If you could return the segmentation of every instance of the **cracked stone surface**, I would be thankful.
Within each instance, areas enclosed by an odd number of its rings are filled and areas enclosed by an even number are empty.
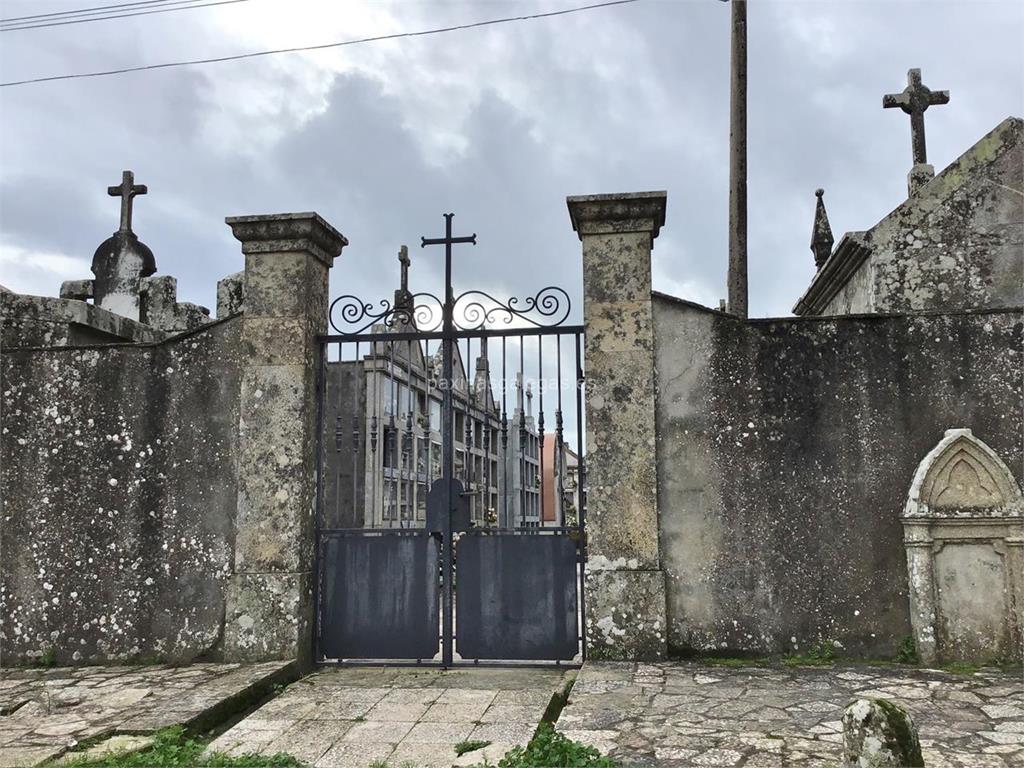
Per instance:
[[[287,753],[317,768],[364,768],[379,760],[396,767],[408,762],[422,768],[474,765],[486,757],[493,765],[510,748],[528,743],[554,694],[564,689],[565,670],[525,669],[458,669],[449,671],[403,668],[346,668],[323,670],[292,684],[279,696],[233,726],[211,743],[209,749],[231,755]],[[453,746],[464,740],[491,741],[488,747],[457,757]]]
[[[148,666],[99,666],[75,668],[33,669],[14,668],[0,669],[0,766],[7,768],[38,765],[74,749],[81,742],[121,734],[146,735],[166,727],[197,722],[226,701],[282,673],[289,662],[272,662],[251,665],[229,664],[197,664],[186,667]]]
[[[908,709],[919,729],[925,764],[929,768],[995,768],[1024,765],[1024,683],[1019,675],[988,670],[969,675],[956,675],[933,670],[863,666],[811,667],[728,667],[679,662],[649,664],[624,662],[587,662],[555,727],[571,738],[596,747],[627,765],[666,768],[689,766],[741,766],[748,768],[840,766],[842,757],[842,716],[845,706],[855,697],[887,698]]]

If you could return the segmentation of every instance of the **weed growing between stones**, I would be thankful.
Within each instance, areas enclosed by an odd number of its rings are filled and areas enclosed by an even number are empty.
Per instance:
[[[903,639],[898,648],[894,659],[896,663],[907,664],[919,664],[919,658],[914,637],[910,635],[906,635]]]
[[[499,761],[498,768],[620,768],[620,763],[607,756],[602,756],[597,749],[572,740],[554,730],[553,725],[542,721],[535,736],[525,748],[520,746],[512,749]]]
[[[936,668],[950,673],[964,675],[971,675],[986,669],[997,669],[1003,672],[1012,673],[1019,673],[1023,672],[1021,663],[997,659],[976,662],[958,661],[939,664]]]
[[[562,711],[567,704],[573,686],[576,680],[576,674],[568,675],[561,691],[555,693],[545,710],[541,719],[543,723],[556,723]]]
[[[145,750],[126,754],[115,754],[92,760],[85,758],[74,759],[61,764],[62,768],[305,768],[305,764],[286,754],[268,755],[245,755],[234,757],[216,753],[203,754],[207,744],[185,737],[183,728],[175,726],[157,733],[153,746]]]
[[[772,662],[770,658],[766,657],[752,657],[740,656],[718,657],[711,656],[707,657],[698,657],[699,663],[715,666],[720,666],[730,668],[737,668],[770,666]]]
[[[790,654],[783,659],[783,663],[789,666],[829,666],[835,663],[837,659],[836,647],[835,642],[826,639],[822,639],[809,648],[806,654]]]
[[[491,741],[475,740],[464,740],[454,745],[454,751],[458,757],[470,752],[485,748],[491,744]]]

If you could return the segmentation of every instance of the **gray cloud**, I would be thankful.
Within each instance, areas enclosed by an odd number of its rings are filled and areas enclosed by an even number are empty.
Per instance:
[[[711,0],[650,2],[541,21],[344,50],[344,55],[297,56],[0,90],[0,283],[52,294],[74,264],[45,258],[32,269],[16,261],[54,253],[86,259],[116,225],[117,205],[104,191],[129,166],[152,192],[137,203],[136,230],[155,251],[161,272],[178,275],[181,297],[212,305],[216,279],[241,267],[239,250],[223,222],[224,215],[315,209],[351,239],[332,277],[334,291],[388,297],[397,278],[396,248],[405,242],[414,250],[414,288],[437,290],[440,256],[418,250],[418,237],[442,232],[441,213],[453,209],[458,231],[477,231],[480,245],[458,253],[459,286],[522,294],[553,282],[580,293],[579,247],[563,204],[565,195],[666,188],[669,192],[668,222],[655,248],[656,287],[711,304],[724,293],[728,94],[728,6]],[[815,187],[824,186],[834,230],[867,228],[903,199],[910,158],[908,124],[902,113],[881,110],[881,94],[902,89],[908,67],[922,66],[926,85],[952,90],[951,104],[928,111],[929,155],[941,169],[1007,115],[1024,113],[1024,8],[1014,2],[765,2],[750,7],[750,256],[752,313],[786,314],[814,271],[808,243]],[[313,2],[257,0],[215,13],[209,10],[7,34],[0,52],[3,79],[247,50],[266,39],[285,46],[358,36],[381,6],[351,6],[351,15]],[[394,4],[379,12],[381,29],[412,29],[557,7],[554,3]],[[305,19],[325,19],[299,29],[257,21],[289,7]],[[4,16],[43,11],[36,3],[8,3]]]

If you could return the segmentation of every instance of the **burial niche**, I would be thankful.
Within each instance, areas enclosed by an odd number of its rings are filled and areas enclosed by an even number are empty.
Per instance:
[[[953,429],[927,454],[915,473],[902,518],[908,567],[911,621],[919,654],[925,663],[960,661],[987,662],[1021,660],[1022,604],[1022,577],[1024,573],[1024,539],[1021,490],[1008,468],[992,449],[966,429]]]

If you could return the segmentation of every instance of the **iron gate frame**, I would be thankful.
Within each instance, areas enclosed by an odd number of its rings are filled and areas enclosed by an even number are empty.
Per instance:
[[[476,236],[452,237],[452,213],[446,213],[446,237],[433,239],[422,238],[421,246],[445,245],[445,302],[428,293],[408,294],[405,269],[409,261],[403,260],[402,292],[409,303],[403,306],[380,300],[381,312],[374,314],[374,305],[347,294],[331,302],[331,325],[337,332],[317,336],[319,354],[316,384],[316,471],[314,541],[312,658],[315,664],[346,666],[415,666],[448,668],[457,666],[530,667],[578,668],[586,658],[586,606],[584,589],[587,554],[584,430],[583,425],[583,347],[585,324],[562,325],[572,307],[567,292],[553,285],[542,289],[519,305],[517,297],[502,302],[480,290],[467,290],[456,296],[452,285],[452,244],[476,244]],[[558,526],[497,528],[478,530],[517,536],[562,534],[576,539],[577,640],[581,662],[556,660],[544,663],[512,660],[454,660],[456,633],[454,612],[455,536],[452,519],[455,514],[453,364],[453,350],[460,341],[514,338],[559,337],[575,338],[575,370],[577,462],[579,497],[577,526],[566,526],[563,518]],[[321,653],[323,571],[322,554],[325,536],[349,536],[368,533],[385,535],[397,533],[396,529],[354,528],[324,528],[325,412],[328,355],[331,344],[356,343],[367,343],[372,351],[375,344],[402,342],[440,342],[444,383],[441,412],[442,454],[441,478],[434,482],[443,484],[447,521],[442,532],[422,530],[432,537],[440,533],[440,563],[442,571],[441,659],[324,659]],[[392,329],[398,320],[412,325],[423,307],[415,305],[415,298],[427,296],[435,302],[441,313],[440,330],[365,332],[382,321]],[[455,324],[455,307],[466,297],[473,297],[469,311],[479,322],[467,328]],[[366,323],[354,332],[341,332],[333,322],[334,307],[345,300],[351,300],[342,306],[346,321]],[[514,318],[528,320],[534,326],[503,329],[487,328],[496,316],[503,316],[508,324]],[[552,324],[541,324],[526,315],[533,310],[545,317],[561,314]],[[558,436],[562,434],[560,406],[557,414]],[[490,300],[490,306],[483,306],[481,299]],[[565,298],[564,312],[558,294]]]

